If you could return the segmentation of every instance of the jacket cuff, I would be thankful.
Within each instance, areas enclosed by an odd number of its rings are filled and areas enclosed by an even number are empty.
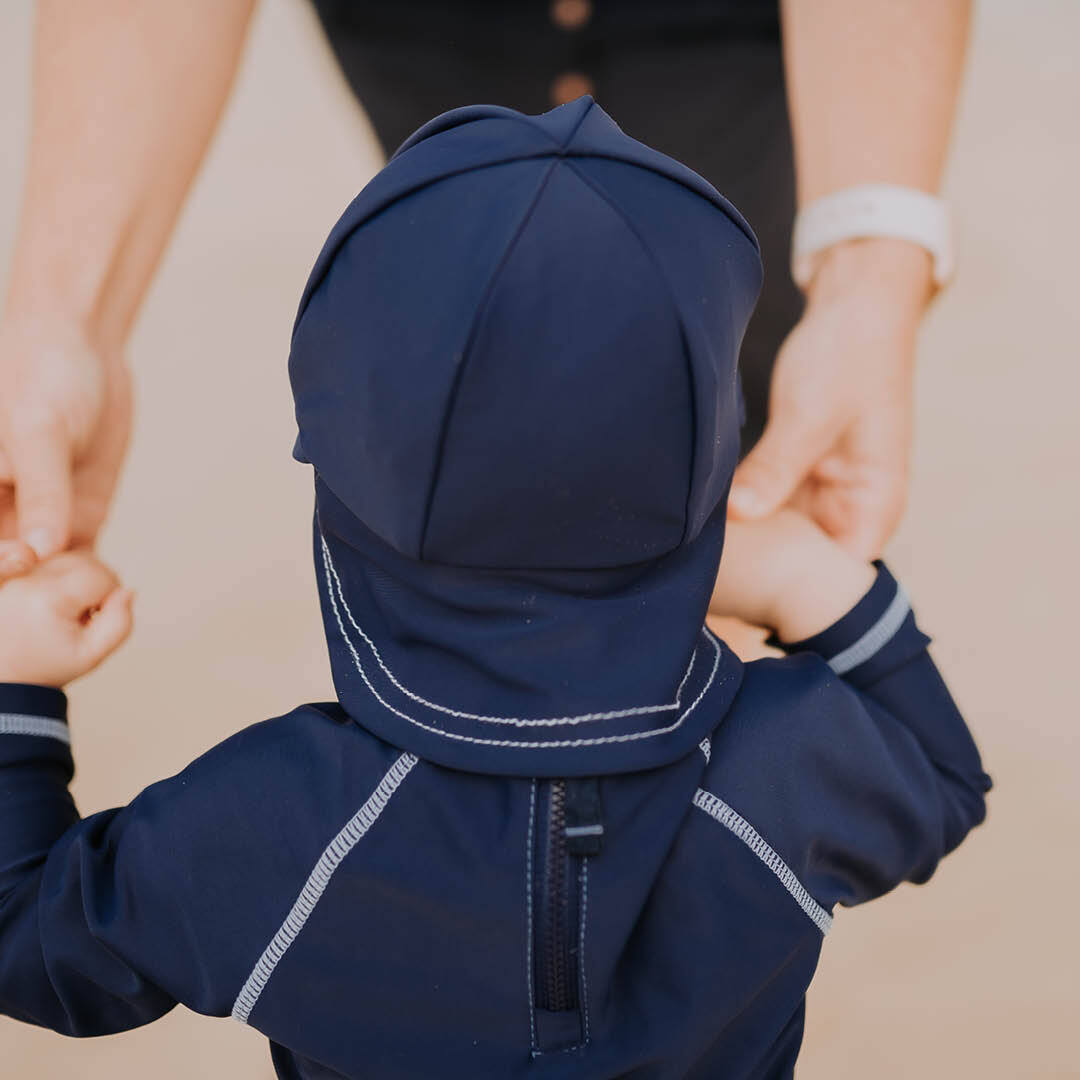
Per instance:
[[[916,627],[908,596],[881,560],[876,560],[877,576],[869,589],[850,611],[818,634],[795,642],[782,642],[773,633],[767,643],[786,653],[811,652],[823,657],[835,673],[858,683],[871,682],[899,666],[924,649],[930,640]]]
[[[63,691],[51,687],[19,683],[0,683],[0,765],[27,756],[28,740],[48,739],[66,746],[71,742],[66,718],[67,710],[67,698]]]

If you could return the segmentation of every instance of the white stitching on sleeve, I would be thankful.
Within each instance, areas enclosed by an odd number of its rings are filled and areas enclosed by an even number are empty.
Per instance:
[[[320,857],[284,921],[260,957],[237,997],[232,1009],[232,1018],[247,1024],[251,1012],[278,964],[300,933],[326,889],[334,872],[351,850],[377,820],[390,798],[419,759],[411,753],[403,753],[395,761],[363,805],[332,840]]]
[[[699,788],[694,795],[693,804],[735,834],[776,876],[784,887],[824,935],[831,929],[833,918],[826,909],[817,903],[780,856],[754,828],[731,807],[716,795]]]

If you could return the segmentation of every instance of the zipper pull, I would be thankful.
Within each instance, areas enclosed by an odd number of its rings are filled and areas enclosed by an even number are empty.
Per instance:
[[[564,833],[568,853],[575,855],[595,855],[601,852],[604,830],[598,777],[566,778],[564,799],[565,815]]]

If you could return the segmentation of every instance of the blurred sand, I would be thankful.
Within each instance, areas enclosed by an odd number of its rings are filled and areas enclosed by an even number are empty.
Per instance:
[[[986,1080],[1080,1077],[1075,1047],[1077,846],[1075,645],[1078,439],[1077,188],[1080,6],[1067,0],[983,0],[949,180],[958,218],[960,275],[930,317],[921,349],[917,446],[910,514],[891,550],[996,780],[989,821],[941,870],[929,889],[906,887],[870,907],[840,913],[811,996],[801,1080],[980,1076]],[[293,429],[285,365],[290,325],[303,282],[330,224],[379,164],[366,127],[333,69],[307,6],[296,0],[264,0],[233,101],[129,350],[138,382],[137,424],[132,453],[102,549],[138,591],[138,631],[130,647],[72,692],[80,806],[85,813],[124,801],[240,726],[331,694],[310,557],[310,477],[289,458]],[[0,1078],[270,1078],[264,1040],[231,1021],[210,1022],[180,1009],[144,1031],[81,1043],[0,1021]],[[31,6],[28,0],[5,0],[0,12],[0,268],[6,268],[13,235],[25,137]]]

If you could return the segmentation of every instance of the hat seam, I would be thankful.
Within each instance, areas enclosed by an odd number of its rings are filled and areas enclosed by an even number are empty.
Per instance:
[[[557,157],[546,169],[512,236],[490,275],[473,315],[449,389],[434,453],[431,474],[417,547],[417,558],[423,561],[433,503],[441,473],[450,424],[472,348],[500,275],[537,206],[558,163]]]
[[[529,125],[534,130],[540,131],[556,147],[564,147],[567,143],[560,143],[542,124],[538,123],[535,114],[527,114],[506,106],[490,105],[486,106],[465,106],[452,111],[464,114],[450,125],[435,127],[421,138],[416,138],[424,129],[443,119],[446,114],[433,118],[403,141],[389,158],[388,163],[431,138],[454,130],[463,126],[488,120],[511,120]],[[463,115],[479,109],[491,109],[490,113],[482,114],[478,111],[470,115]],[[590,97],[590,103],[585,112],[587,113],[595,102]],[[577,133],[576,125],[570,137]]]
[[[644,705],[598,710],[581,714],[534,718],[501,716],[474,713],[432,701],[406,686],[393,672],[374,641],[355,618],[346,598],[343,585],[325,536],[320,529],[319,535],[326,588],[334,590],[348,621],[370,651],[380,670],[398,692],[422,707],[454,718],[482,723],[507,725],[518,728],[571,726],[586,723],[641,716],[663,712],[677,712],[682,706],[684,690],[689,681],[694,668],[698,647],[696,643],[682,678],[676,690],[674,701],[660,705]]]
[[[335,245],[331,254],[320,252],[315,265],[326,261],[316,282],[308,282],[295,319],[290,342],[293,343],[312,299],[324,282],[332,264],[344,246],[358,230],[404,199],[442,181],[485,169],[527,161],[537,161],[545,158],[564,159],[594,159],[612,161],[623,165],[641,169],[676,184],[712,205],[734,225],[760,257],[760,243],[739,211],[727,198],[713,188],[715,199],[683,178],[672,174],[653,165],[631,160],[618,154],[573,149],[568,143],[561,145],[552,140],[552,146],[493,161],[484,161],[423,179],[397,193],[350,226]],[[353,202],[361,197],[362,191]]]
[[[355,233],[403,200],[443,181],[487,169],[531,161],[540,161],[547,158],[558,159],[562,156],[556,146],[493,161],[487,161],[462,167],[419,180],[414,184],[395,194],[385,202],[375,207],[348,228],[338,240],[329,254],[322,250],[316,260],[316,264],[325,263],[317,279],[308,283],[294,322],[290,344],[294,343],[300,326],[312,300],[324,283],[331,268],[344,246],[351,240]],[[353,201],[359,200],[362,190]]]
[[[716,680],[726,648],[707,626],[701,626],[700,634],[715,649],[712,668],[693,701],[672,723],[657,728],[644,728],[612,735],[570,738],[520,740],[516,739],[483,737],[452,729],[438,727],[409,715],[386,700],[377,690],[360,660],[359,653],[342,620],[334,585],[327,574],[328,596],[342,640],[351,656],[355,668],[370,694],[384,709],[419,729],[449,741],[511,749],[544,750],[627,743],[667,735],[679,729],[708,694]],[[700,642],[700,638],[695,644],[695,652]],[[727,678],[722,675],[720,685]]]
[[[690,506],[694,489],[694,479],[697,463],[697,391],[685,324],[682,312],[675,298],[675,293],[670,281],[651,249],[629,217],[600,184],[589,177],[568,160],[567,165],[583,184],[587,187],[617,215],[637,241],[642,251],[665,289],[679,328],[680,344],[686,369],[691,401],[690,418],[690,467],[688,471],[687,489],[684,504],[684,520],[682,534],[678,547],[686,542],[691,519]]]
[[[432,508],[441,474],[447,439],[452,418],[475,340],[501,274],[524,232],[527,225],[540,202],[551,178],[559,164],[565,157],[560,152],[552,161],[545,171],[514,233],[493,270],[474,313],[449,391],[436,446],[431,479],[428,489],[417,551],[418,559],[423,560],[430,524]],[[571,143],[582,123],[593,107],[591,101],[560,148],[564,150]]]

